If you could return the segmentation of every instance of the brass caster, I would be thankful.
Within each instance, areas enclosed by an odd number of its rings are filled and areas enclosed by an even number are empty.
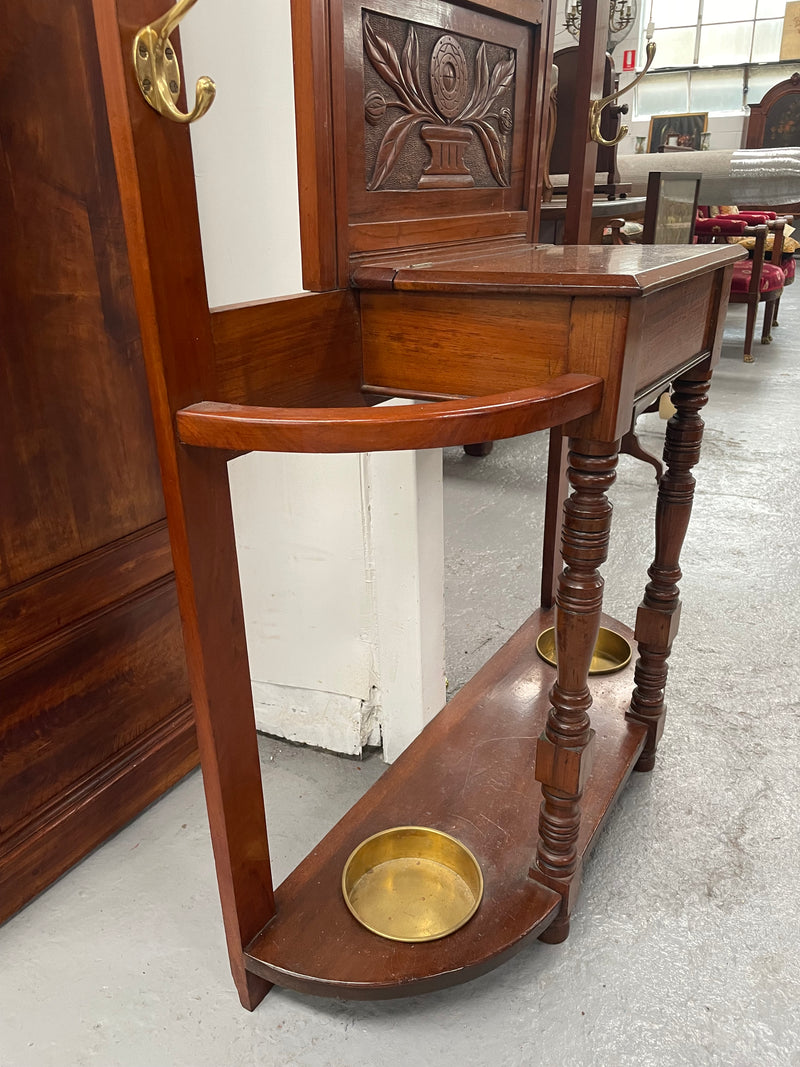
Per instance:
[[[779,327],[780,323],[776,320],[778,319],[774,319],[772,324],[773,326],[774,327],[772,328]]]
[[[753,356],[749,353],[745,353],[742,360],[746,363],[754,363],[755,361]]]
[[[772,340],[771,334],[765,338],[761,338],[761,343],[762,345],[766,345],[771,344]]]

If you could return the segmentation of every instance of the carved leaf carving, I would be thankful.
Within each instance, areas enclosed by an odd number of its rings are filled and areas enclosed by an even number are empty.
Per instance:
[[[376,160],[374,170],[367,188],[373,190],[379,187],[391,171],[414,125],[423,121],[425,117],[411,114],[404,114],[392,123],[386,132],[381,143]]]
[[[408,86],[396,52],[392,44],[378,35],[371,26],[369,19],[364,18],[364,38],[367,55],[378,73],[383,79],[397,94],[409,110],[418,110],[418,101],[413,101],[414,92],[413,85]],[[407,41],[404,57],[409,46]]]
[[[489,71],[485,43],[481,43],[476,56],[476,65],[475,82],[470,99],[460,117],[460,121],[464,121],[478,112],[479,108],[485,104],[489,85]]]
[[[421,99],[423,95],[419,83],[419,45],[416,31],[413,24],[409,29],[402,55],[402,73],[406,82],[414,94]]]
[[[491,171],[499,185],[507,188],[508,184],[504,171],[503,162],[503,150],[498,133],[491,124],[484,119],[472,119],[470,124],[477,132],[482,142]]]
[[[492,72],[487,99],[487,105],[490,106],[495,102],[500,93],[512,85],[515,71],[515,62],[513,56],[508,59],[498,62],[495,66]]]
[[[512,85],[515,71],[515,62],[513,57],[498,62],[489,76],[488,63],[484,44],[481,45],[476,56],[476,72],[475,87],[471,98],[458,121],[465,123],[484,118],[503,91]]]

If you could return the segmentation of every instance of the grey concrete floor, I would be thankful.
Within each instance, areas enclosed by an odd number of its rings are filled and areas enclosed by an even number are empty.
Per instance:
[[[633,778],[591,857],[570,939],[560,947],[533,943],[505,966],[469,984],[423,998],[365,1004],[320,1000],[275,989],[252,1015],[241,1009],[229,977],[199,773],[194,774],[0,929],[0,1067],[237,1067],[241,1065],[415,1065],[419,1063],[585,1067],[716,1065],[727,1067],[800,1067],[798,780],[798,500],[797,489],[800,285],[788,290],[772,347],[756,346],[757,364],[741,363],[744,311],[732,307],[726,327],[726,344],[705,415],[707,426],[693,521],[684,553],[683,620],[671,663],[668,724],[654,773]],[[500,444],[485,461],[446,452],[448,675],[455,688],[514,631],[536,601],[545,439],[537,435]],[[376,756],[356,762],[263,738],[261,747],[276,877],[279,881],[384,769]],[[655,486],[651,469],[623,456],[616,488],[612,554],[607,567],[606,608],[632,625],[651,553]],[[640,424],[644,442],[659,451],[663,424],[649,415]]]

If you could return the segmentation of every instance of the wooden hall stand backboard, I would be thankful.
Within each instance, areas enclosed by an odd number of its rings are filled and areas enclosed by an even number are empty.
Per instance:
[[[666,663],[679,620],[678,556],[688,520],[708,382],[719,352],[721,323],[737,248],[545,248],[531,244],[540,192],[541,120],[549,64],[547,10],[521,0],[474,3],[298,0],[293,6],[303,247],[308,294],[225,312],[225,322],[207,312],[187,131],[158,117],[143,101],[130,68],[132,33],[161,13],[151,0],[94,0],[105,87],[146,355],[231,968],[243,1005],[253,1009],[274,982],[306,993],[361,998],[403,996],[465,981],[501,963],[533,936],[558,941],[567,935],[583,863],[612,804],[633,768],[650,769],[663,722]],[[507,437],[553,426],[569,437],[572,495],[566,504],[562,546],[567,566],[556,596],[557,672],[536,657],[533,640],[554,614],[540,609],[447,707],[277,890],[272,886],[226,472],[227,458],[251,450],[326,452],[432,447]],[[355,844],[386,826],[420,822],[454,834],[476,854],[486,879],[483,903],[465,928],[439,941],[413,945],[387,941],[362,928],[346,909],[339,887],[343,863]],[[672,380],[678,414],[668,430],[667,468],[659,495],[656,554],[636,625],[639,663],[588,688],[587,672],[602,612],[601,565],[606,555],[616,453],[634,405]],[[433,401],[409,407],[373,407],[385,394]],[[504,785],[492,792],[479,785],[493,778]]]

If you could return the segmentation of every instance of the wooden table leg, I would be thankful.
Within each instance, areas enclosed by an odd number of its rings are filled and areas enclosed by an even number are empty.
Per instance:
[[[560,427],[554,427],[549,434],[546,491],[543,538],[540,600],[541,608],[550,609],[555,601],[558,578],[561,568],[561,552],[560,547],[563,506],[568,494],[567,469],[567,440],[562,434]]]
[[[663,730],[666,711],[664,699],[669,657],[680,619],[680,602],[678,585],[681,575],[679,560],[691,514],[695,484],[691,471],[699,460],[704,424],[699,412],[706,405],[711,373],[707,366],[695,369],[673,383],[672,400],[678,412],[667,423],[664,455],[666,471],[659,484],[656,512],[656,532],[654,561],[648,571],[650,578],[638,610],[635,632],[639,653],[634,675],[635,686],[627,717],[648,727],[648,739],[635,770],[648,771],[654,767],[656,749]]]
[[[606,495],[615,478],[618,443],[604,443],[570,440],[568,475],[572,493],[565,503],[562,536],[563,570],[559,578],[556,599],[557,680],[550,694],[552,704],[545,730],[537,743],[535,777],[542,785],[537,856],[530,875],[561,894],[563,902],[559,916],[540,939],[554,944],[567,938],[570,916],[580,884],[577,844],[581,816],[580,803],[584,785],[591,771],[593,738],[589,715],[592,700],[588,686],[588,673],[599,628],[602,603],[603,581],[598,569],[607,557],[612,507]]]

